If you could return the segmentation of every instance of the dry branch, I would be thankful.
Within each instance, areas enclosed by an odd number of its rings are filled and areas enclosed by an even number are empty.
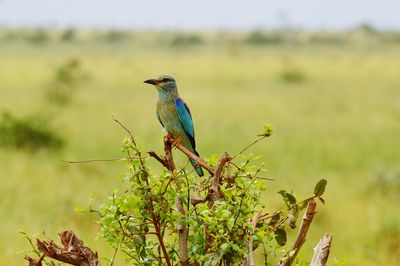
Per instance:
[[[310,199],[307,206],[307,209],[302,219],[302,223],[299,230],[296,240],[293,246],[286,257],[282,258],[280,262],[279,261],[279,266],[287,266],[291,265],[300,250],[306,239],[307,232],[316,212],[315,211],[316,207],[316,203],[314,199]]]
[[[186,213],[183,202],[181,196],[181,191],[182,191],[181,187],[180,180],[174,180],[178,188],[178,192],[175,200],[176,202],[176,207],[180,217],[177,228],[178,232],[179,250],[179,255],[181,266],[185,266],[189,265],[188,242],[188,238],[189,230],[187,225],[182,221],[186,218]],[[172,151],[173,139],[170,135],[167,135],[164,140],[164,146],[166,167],[173,175],[175,172],[175,165],[173,159]]]
[[[252,234],[249,238],[249,242],[248,245],[249,249],[248,253],[247,264],[249,266],[255,266],[254,260],[254,256],[253,239],[253,235],[254,235],[256,230],[256,226],[260,216],[260,212],[257,212],[252,219],[251,223],[252,225],[253,230]]]
[[[326,233],[322,238],[314,249],[314,255],[312,260],[310,266],[325,266],[327,262],[329,256],[332,239],[333,235],[330,233]]]
[[[69,230],[70,231],[64,231],[59,234],[63,247],[59,246],[52,241],[44,241],[37,239],[37,246],[40,252],[44,253],[38,261],[37,261],[30,257],[26,256],[25,259],[28,260],[30,266],[41,266],[44,255],[55,260],[73,265],[80,266],[100,266],[97,253],[92,251],[92,250],[84,245],[83,241],[78,238],[73,231]]]

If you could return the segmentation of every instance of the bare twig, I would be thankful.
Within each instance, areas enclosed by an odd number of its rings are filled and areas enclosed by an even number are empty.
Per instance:
[[[131,131],[123,124],[118,120],[116,119],[114,115],[112,115],[112,119],[117,123],[127,132],[131,139],[134,144],[135,144],[135,139]]]
[[[104,162],[117,161],[121,161],[129,159],[130,158],[113,158],[109,159],[94,159],[84,160],[76,161],[62,160],[60,161],[71,164],[81,163],[85,163],[100,162]]]
[[[234,156],[233,155],[232,160],[234,159],[248,149],[257,143],[264,139],[270,137],[267,135],[260,135],[262,136],[258,139],[254,141],[244,148]]]
[[[306,211],[303,216],[301,225],[295,242],[288,254],[290,254],[280,260],[279,266],[287,266],[291,265],[300,250],[306,239],[307,232],[316,212],[315,210],[316,208],[316,202],[314,199],[310,199],[308,203]]]
[[[31,257],[27,256],[26,256],[23,258],[29,262],[28,266],[41,266],[43,265],[42,262],[45,256],[46,255],[41,255],[43,256],[40,256],[39,260],[36,260]]]
[[[331,243],[332,241],[333,235],[330,233],[326,233],[322,238],[314,249],[314,255],[312,260],[310,266],[325,266],[327,262],[329,256]]]
[[[168,169],[169,166],[165,159],[162,158],[157,154],[153,151],[150,151],[148,152],[149,156],[150,156],[154,158],[159,162],[165,167]]]

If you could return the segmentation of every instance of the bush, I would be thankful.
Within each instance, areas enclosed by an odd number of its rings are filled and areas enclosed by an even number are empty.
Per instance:
[[[44,44],[50,40],[50,38],[47,31],[44,29],[36,29],[29,35],[27,40],[32,43],[36,45],[40,45]]]
[[[284,207],[277,211],[266,210],[261,201],[261,193],[264,189],[267,178],[262,177],[264,163],[257,163],[259,158],[251,154],[245,156],[244,152],[253,145],[269,137],[273,131],[267,124],[258,139],[233,157],[226,153],[219,158],[215,155],[205,161],[183,147],[167,134],[164,140],[165,158],[152,151],[145,153],[137,145],[136,140],[124,125],[115,120],[130,134],[124,141],[122,151],[126,156],[128,171],[123,177],[123,186],[111,192],[105,203],[97,210],[89,207],[89,212],[98,214],[101,227],[100,237],[108,242],[115,249],[109,263],[114,266],[116,258],[124,257],[123,265],[209,265],[254,265],[254,252],[259,248],[264,256],[264,265],[272,265],[279,261],[279,265],[287,266],[293,263],[303,244],[310,224],[316,212],[316,198],[325,203],[322,198],[327,183],[324,178],[316,184],[312,195],[302,200],[297,200],[293,193],[283,190],[278,192],[282,198]],[[28,240],[36,255],[47,265],[54,265],[44,257],[79,265],[98,265],[98,255],[89,248],[71,231],[64,231],[60,233],[63,249],[51,241],[37,240],[38,250],[34,245],[31,238],[22,232],[23,237]],[[175,167],[172,152],[174,145],[211,174],[205,177],[198,177],[191,166]],[[286,231],[296,228],[298,214],[307,207],[297,238],[292,247],[288,247]],[[316,265],[328,257],[332,236],[326,234],[327,244],[317,250],[329,251],[322,255]],[[151,157],[163,165],[164,170],[155,172],[150,166]],[[24,257],[31,263],[38,262],[33,257]]]
[[[193,34],[178,34],[174,36],[170,43],[172,47],[173,46],[185,46],[198,45],[203,43],[201,36]]]
[[[250,260],[255,249],[261,249],[264,254],[265,266],[276,262],[280,256],[282,261],[293,260],[300,247],[290,249],[287,244],[286,231],[296,228],[298,214],[315,198],[321,199],[325,189],[326,181],[322,179],[315,187],[314,194],[303,200],[297,200],[293,193],[283,190],[279,191],[285,205],[284,209],[277,211],[265,210],[260,198],[266,181],[262,176],[264,163],[257,163],[258,157],[251,154],[244,156],[242,152],[232,157],[225,153],[220,159],[215,155],[208,159],[206,166],[211,176],[200,178],[186,167],[175,168],[172,157],[171,148],[173,141],[165,140],[166,159],[151,152],[146,155],[137,145],[133,136],[125,140],[122,149],[127,158],[129,172],[123,177],[124,187],[111,193],[106,202],[99,210],[89,210],[100,215],[101,232],[100,236],[115,248],[115,252],[123,254],[128,263],[135,265],[238,265]],[[156,174],[148,164],[151,157],[155,158],[167,168]],[[270,136],[271,132],[270,128],[266,127],[257,142]],[[281,255],[277,250],[285,250]],[[115,255],[110,264],[114,263]]]
[[[66,29],[62,34],[60,38],[61,41],[64,42],[70,42],[75,40],[76,36],[76,32],[74,28],[68,28],[70,29]]]
[[[257,45],[271,44],[275,45],[276,44],[280,44],[284,42],[284,38],[281,34],[277,33],[266,33],[258,31],[253,31],[255,32],[250,33],[245,40],[247,43]]]
[[[35,151],[42,148],[60,149],[63,145],[63,140],[55,131],[50,128],[47,122],[35,117],[18,118],[7,112],[3,112],[0,121],[0,146]]]
[[[89,76],[83,68],[80,60],[76,58],[70,58],[63,64],[55,70],[54,77],[48,86],[46,90],[46,94],[49,101],[56,104],[60,105],[64,105],[70,103],[74,94],[80,87],[84,82],[88,80]]]
[[[287,67],[289,68],[285,68],[279,75],[279,77],[282,81],[290,83],[299,83],[304,81],[305,79],[306,81],[306,75],[299,69],[292,67]]]
[[[128,40],[130,36],[129,36],[128,32],[121,31],[117,30],[111,30],[106,32],[102,35],[101,39],[107,42],[119,42],[123,41]]]

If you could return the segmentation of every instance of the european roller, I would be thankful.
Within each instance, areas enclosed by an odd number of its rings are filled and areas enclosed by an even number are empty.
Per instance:
[[[144,82],[155,86],[158,91],[158,99],[156,113],[159,121],[166,131],[174,137],[183,146],[198,156],[199,156],[196,150],[194,127],[192,117],[189,109],[187,105],[179,95],[178,92],[176,83],[174,78],[168,75],[164,75],[154,79],[149,79]],[[189,158],[191,163],[199,176],[204,176],[202,168],[196,165],[195,161]]]

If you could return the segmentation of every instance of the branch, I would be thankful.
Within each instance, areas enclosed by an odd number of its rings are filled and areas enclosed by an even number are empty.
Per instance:
[[[97,253],[92,251],[92,250],[84,245],[83,241],[78,238],[73,231],[69,231],[64,231],[59,234],[63,247],[59,246],[52,241],[44,241],[37,239],[37,247],[43,254],[38,261],[37,261],[27,256],[24,258],[29,261],[29,266],[41,266],[44,255],[58,261],[68,263],[72,265],[81,266],[100,266]]]
[[[211,200],[212,202],[216,200],[221,198],[222,196],[220,192],[220,187],[222,180],[222,173],[226,163],[230,161],[232,159],[229,155],[229,154],[225,152],[222,156],[217,166],[216,166],[214,175],[212,178],[212,183],[210,189],[211,196]]]
[[[60,161],[71,164],[81,163],[85,163],[100,162],[105,162],[118,161],[122,161],[130,159],[131,158],[113,158],[109,159],[94,159],[84,160],[76,161],[62,160]]]
[[[181,151],[191,159],[193,159],[196,163],[197,165],[202,167],[208,171],[211,175],[214,175],[214,169],[199,157],[195,154],[190,151],[179,143],[174,142],[173,145],[178,149]]]
[[[166,168],[168,169],[169,166],[165,159],[162,158],[157,154],[153,151],[150,151],[148,152],[149,156],[150,156],[154,158],[159,162]]]
[[[112,119],[117,123],[127,132],[130,137],[132,142],[136,145],[134,136],[133,135],[131,131],[130,131],[123,123],[116,119],[114,115],[112,115]]]
[[[255,266],[254,259],[253,241],[253,236],[255,233],[256,229],[256,225],[260,216],[260,212],[257,212],[252,219],[251,224],[252,224],[253,232],[251,236],[250,234],[249,240],[248,247],[249,245],[248,258],[248,264],[246,265],[251,266]]]
[[[179,214],[178,226],[177,226],[179,246],[179,251],[180,265],[185,266],[189,265],[188,240],[189,229],[187,224],[183,221],[186,219],[186,213],[182,199],[182,192],[180,180],[175,180],[177,187],[177,195],[175,201],[177,210]],[[175,165],[173,160],[172,149],[173,142],[174,140],[171,135],[168,134],[164,139],[165,160],[166,164],[166,168],[173,174],[175,173]]]
[[[329,256],[331,243],[332,241],[333,235],[330,233],[326,233],[322,238],[314,249],[314,255],[312,260],[310,266],[325,266],[327,262]]]
[[[46,255],[42,255],[39,259],[40,260],[36,260],[31,257],[30,257],[26,255],[26,256],[23,258],[29,262],[28,266],[41,266],[43,265],[42,262],[45,256]]]
[[[259,134],[260,138],[254,141],[244,148],[234,156],[231,158],[233,159],[240,155],[241,154],[245,151],[259,142],[264,139],[270,137],[270,135],[266,135],[262,134],[264,135],[260,135]]]
[[[302,219],[302,223],[301,225],[295,242],[288,254],[290,254],[281,259],[279,263],[279,266],[288,266],[292,264],[297,255],[300,250],[306,239],[305,240],[310,225],[313,219],[316,212],[315,210],[316,208],[316,203],[314,199],[310,199],[307,206],[307,209]]]

